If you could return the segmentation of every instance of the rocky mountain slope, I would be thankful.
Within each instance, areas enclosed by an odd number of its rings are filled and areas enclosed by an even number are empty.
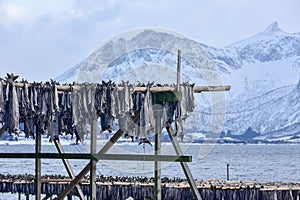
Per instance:
[[[182,69],[182,81],[189,81],[201,85],[212,85],[229,84],[233,87],[230,92],[214,94],[208,93],[196,94],[197,107],[193,115],[185,124],[186,130],[207,133],[212,131],[219,132],[223,131],[227,135],[241,135],[250,129],[258,134],[257,139],[280,140],[296,140],[300,135],[300,33],[286,33],[279,28],[278,23],[274,22],[261,32],[251,37],[222,48],[215,48],[189,39],[176,33],[156,29],[144,30],[139,30],[120,35],[102,44],[85,59],[56,79],[61,82],[70,82],[75,81],[80,82],[89,81],[96,82],[102,80],[112,80],[116,82],[123,80],[128,80],[134,83],[138,81],[142,82],[153,81],[157,83],[176,83],[177,50],[181,49],[183,54]]]

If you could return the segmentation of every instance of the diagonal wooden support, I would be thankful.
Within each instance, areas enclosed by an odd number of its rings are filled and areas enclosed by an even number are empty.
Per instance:
[[[91,163],[89,163],[70,183],[58,197],[54,199],[61,200],[63,200],[67,195],[75,186],[75,185],[79,183],[90,170],[91,168]],[[123,134],[125,131],[124,129],[120,128],[113,136],[101,149],[98,153],[99,154],[104,154],[108,152],[111,148],[118,140]],[[139,112],[137,112],[132,118],[133,122],[134,121],[139,117]]]
[[[79,183],[90,170],[91,168],[91,163],[85,166],[85,167],[70,183],[60,195],[55,199],[60,200],[64,199],[69,192],[75,187],[75,185]],[[107,152],[123,134],[125,132],[123,129],[119,129],[114,135],[105,145],[98,153],[99,154],[103,154]]]
[[[0,129],[0,137],[2,137],[2,136],[6,130],[7,129],[7,125],[5,123]]]
[[[75,177],[74,173],[68,160],[66,159],[62,159],[62,161],[66,169],[68,174],[71,179],[74,179]],[[58,154],[64,154],[64,151],[60,142],[58,141],[60,140],[54,140],[54,143],[56,147],[58,152],[60,153]],[[79,197],[81,200],[85,200],[84,195],[81,189],[79,184],[76,184],[75,188],[77,191],[79,195]]]
[[[198,200],[202,200],[201,196],[198,190],[191,173],[188,166],[186,162],[180,162],[181,165],[188,181],[195,197]],[[182,156],[183,154],[183,153],[180,147],[177,139],[174,135],[173,130],[170,123],[168,121],[166,124],[166,128],[172,143],[176,153],[178,156]]]
[[[53,194],[48,194],[41,200],[46,200],[52,197]]]

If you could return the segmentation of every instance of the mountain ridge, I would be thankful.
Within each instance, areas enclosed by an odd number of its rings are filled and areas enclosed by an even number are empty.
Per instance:
[[[89,78],[85,81],[100,81],[101,78],[119,81],[127,78],[136,82],[142,80],[149,81],[146,76],[150,74],[156,80],[163,81],[167,78],[163,74],[176,74],[177,49],[183,48],[182,75],[184,81],[194,82],[198,84],[218,84],[223,83],[232,85],[232,90],[226,94],[226,110],[223,131],[238,135],[245,133],[249,128],[260,135],[256,138],[294,138],[300,131],[300,104],[299,100],[300,76],[300,33],[285,33],[275,21],[264,30],[244,40],[229,45],[223,48],[212,47],[168,32],[164,33],[153,30],[140,31],[127,37],[116,37],[112,40],[101,45],[85,59],[60,76],[56,80],[63,82],[84,81],[85,76]],[[187,119],[186,126],[201,132],[208,132],[211,126],[211,116],[220,111],[215,110],[209,96],[202,95],[196,98],[197,103],[201,104],[201,108],[197,108],[191,119]],[[152,72],[158,69],[162,69],[160,75]],[[170,76],[169,82],[176,80],[176,76]]]

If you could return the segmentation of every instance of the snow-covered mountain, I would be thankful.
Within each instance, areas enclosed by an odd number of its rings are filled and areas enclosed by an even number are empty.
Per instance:
[[[300,51],[299,47],[300,41],[300,37],[299,33],[295,33],[291,34],[285,32],[280,29],[277,22],[275,22],[270,25],[263,31],[250,38],[233,44],[226,47],[227,48],[232,49],[236,52],[239,59],[248,62],[267,62],[286,59],[290,59],[289,60],[293,66],[299,66],[300,62]]]
[[[194,82],[198,85],[213,85],[228,84],[232,86],[231,91],[214,96],[208,93],[196,95],[197,106],[192,118],[187,121],[185,125],[188,130],[206,132],[217,130],[233,135],[241,135],[251,128],[252,132],[259,133],[258,139],[291,139],[300,137],[300,33],[286,33],[279,28],[278,23],[274,22],[263,31],[251,37],[222,48],[212,47],[187,38],[176,33],[154,29],[133,31],[115,37],[101,45],[85,59],[56,79],[61,82],[70,82],[74,81],[81,82],[88,81],[97,82],[101,80],[112,80],[116,82],[123,80],[128,80],[134,83],[138,81],[142,82],[153,81],[157,83],[175,83],[176,79],[177,55],[177,50],[182,49],[182,80]],[[214,128],[217,122],[222,126]]]
[[[177,80],[168,76],[176,75],[177,63],[177,52],[179,48],[183,51],[182,72],[183,77],[189,77],[188,80],[195,80],[200,81],[204,80],[213,82],[220,81],[220,79],[213,80],[214,77],[207,76],[201,78],[205,73],[209,73],[215,76],[219,76],[215,67],[207,53],[202,49],[201,44],[196,42],[176,33],[158,29],[151,29],[145,30],[141,29],[122,34],[111,39],[102,44],[85,59],[75,66],[60,76],[55,79],[61,82],[96,82],[109,79],[118,82],[121,80],[128,80],[131,82],[139,81],[144,82],[156,80],[165,80],[159,83],[170,83]],[[152,74],[154,71],[167,73],[155,73],[154,76],[143,76],[143,74]],[[205,66],[202,70],[199,66]],[[192,69],[193,73],[190,73]]]

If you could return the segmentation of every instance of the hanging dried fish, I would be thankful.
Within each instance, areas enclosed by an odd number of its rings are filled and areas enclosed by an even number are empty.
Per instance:
[[[17,89],[17,93],[19,98],[19,115],[20,113],[19,121],[20,123],[24,123],[24,122],[26,118],[26,109],[27,103],[25,97],[25,92],[24,87],[22,88],[15,88]],[[24,85],[24,80],[22,80],[22,81]]]
[[[24,124],[24,131],[25,135],[27,138],[31,136],[34,137],[34,121],[35,111],[33,99],[34,94],[34,90],[32,86],[29,90],[28,88],[28,84],[26,83],[24,83],[24,98],[26,99],[26,96],[28,93],[28,101],[29,101],[26,108],[26,114]],[[25,99],[25,103],[26,101]]]
[[[52,85],[53,89],[53,96],[54,94],[53,99],[54,109],[57,111],[59,111],[59,99],[58,94],[57,85],[55,81],[51,80]]]
[[[34,95],[34,90],[35,90],[34,86],[32,86],[29,91],[30,91],[30,99],[29,97],[30,105],[30,110],[33,112],[35,112],[35,108]]]
[[[36,116],[36,127],[39,133],[44,133],[44,120],[47,109],[45,103],[46,105],[44,93],[44,88],[42,88],[40,84],[39,84],[37,88],[35,89],[36,95],[36,104],[35,108],[36,112],[35,118]]]
[[[26,106],[29,104],[29,94],[28,85],[27,81],[23,81],[24,85],[23,89],[24,93],[24,99]]]
[[[140,112],[139,118],[135,121],[135,136],[141,138],[141,137],[145,138],[145,132],[143,128],[141,128],[145,126],[145,124],[144,117],[145,119],[144,112],[144,105],[143,107],[144,101],[144,96],[146,95],[141,92],[137,92],[133,94],[133,99],[134,103],[133,104],[133,109],[135,112],[138,111]]]
[[[147,84],[147,92],[137,92],[133,93],[133,86],[126,82],[121,83],[122,90],[118,90],[115,84],[110,81],[99,84],[81,84],[77,85],[82,90],[71,90],[74,85],[69,85],[70,89],[58,93],[57,83],[54,81],[43,83],[33,83],[29,89],[27,82],[23,80],[24,86],[20,88],[16,88],[14,82],[17,77],[8,74],[6,88],[3,87],[3,81],[0,79],[0,123],[6,122],[9,132],[18,134],[19,130],[19,123],[24,121],[24,131],[27,137],[33,134],[35,124],[38,131],[42,133],[48,129],[50,139],[63,132],[71,135],[75,134],[77,142],[83,140],[86,134],[90,133],[90,122],[97,116],[101,118],[101,130],[112,132],[114,124],[114,120],[118,120],[120,128],[125,129],[128,136],[135,137],[140,137],[142,143],[148,142],[150,135],[154,128],[154,115],[151,88],[153,84]],[[183,131],[182,124],[188,115],[194,108],[193,85],[185,83],[180,86],[182,97],[180,102],[171,102],[167,101],[162,103],[164,112],[161,121],[163,125],[167,121],[171,123],[175,121],[176,130],[178,135],[183,137]],[[132,113],[139,111],[139,118],[132,122]],[[145,86],[143,83],[136,86]]]
[[[31,118],[27,118],[24,123],[24,129],[25,137],[28,138],[31,136],[34,138],[34,119],[30,117]]]
[[[1,78],[0,80],[0,123],[3,124],[5,120],[5,103],[4,96],[3,83]]]
[[[117,106],[116,112],[120,114],[125,114],[123,113],[131,112],[133,108],[133,104],[132,95],[133,88],[131,84],[130,86],[128,81],[126,82],[123,81],[119,86],[123,88],[123,90],[119,91],[117,89],[115,93],[114,93],[116,97],[116,108]]]
[[[99,92],[101,96],[101,99],[100,108],[97,109],[97,113],[99,117],[100,115],[101,121],[101,130],[103,131],[107,130],[111,133],[113,129],[114,115],[112,111],[112,102],[113,98],[112,98],[115,85],[110,82],[107,83],[103,82],[102,83],[102,88],[101,86],[100,91],[97,91],[97,93]],[[96,96],[99,96],[99,94],[96,94]]]
[[[155,124],[154,123],[154,113],[153,108],[152,95],[150,91],[151,86],[152,88],[153,83],[149,83],[147,86],[147,90],[145,96],[144,103],[143,108],[144,106],[145,125],[146,138],[150,139],[150,133],[153,132]]]
[[[56,111],[53,119],[49,121],[48,126],[48,131],[49,141],[52,142],[54,140],[58,140],[59,138],[58,134],[59,132],[59,113],[57,112]]]
[[[89,120],[91,120],[95,119],[96,115],[95,102],[95,96],[96,88],[95,84],[90,84],[89,86],[88,84],[87,91],[87,107],[88,111],[89,115],[88,113]]]
[[[194,91],[193,89],[195,84],[187,84],[188,91],[187,93],[188,97],[187,95],[188,98],[187,103],[187,111],[189,112],[193,112],[194,108],[195,108],[194,99]]]
[[[7,80],[8,100],[8,122],[7,120],[9,134],[14,133],[17,135],[19,134],[19,103],[15,85],[14,82],[18,77],[19,76],[15,76],[12,74],[7,74]]]
[[[80,119],[79,113],[80,113],[79,109],[80,95],[78,91],[74,90],[71,93],[72,103],[71,107],[72,107],[73,125],[76,126],[78,125],[79,117]]]
[[[33,104],[35,108],[38,108],[39,107],[38,102],[38,88],[41,86],[39,84],[35,83],[33,85],[33,100],[34,104]]]

